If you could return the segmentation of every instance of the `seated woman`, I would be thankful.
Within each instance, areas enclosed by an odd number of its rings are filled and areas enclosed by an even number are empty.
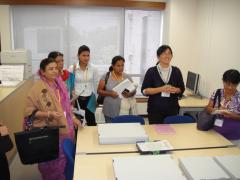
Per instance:
[[[65,178],[64,172],[66,164],[66,159],[64,155],[62,147],[62,143],[65,138],[69,138],[73,140],[74,136],[74,121],[80,126],[80,122],[76,120],[73,116],[71,108],[67,90],[62,80],[58,76],[58,72],[57,65],[54,59],[50,58],[46,58],[41,61],[39,74],[40,78],[33,86],[28,94],[26,103],[25,114],[25,129],[29,129],[33,127],[43,127],[47,125],[52,126],[64,125],[66,128],[60,128],[59,145],[59,155],[58,159],[46,162],[40,163],[39,168],[43,179],[54,180],[64,180]],[[29,122],[30,118],[27,117],[33,116],[35,117],[33,122]]]
[[[125,60],[123,57],[119,56],[115,56],[112,60],[112,62],[108,73],[104,74],[100,80],[98,87],[98,94],[105,97],[103,104],[103,113],[105,117],[105,122],[110,123],[111,123],[113,118],[120,115],[125,115],[125,113],[123,112],[125,108],[123,106],[127,107],[126,106],[126,102],[131,102],[130,103],[129,105],[133,107],[134,114],[136,114],[136,109],[135,107],[130,104],[137,104],[133,101],[136,99],[130,100],[132,101],[126,101],[125,97],[129,100],[136,94],[136,91],[130,92],[124,91],[122,94],[124,98],[121,99],[117,93],[112,89],[122,81],[126,79],[132,80],[128,75],[123,72],[124,70],[124,66]],[[105,80],[108,75],[107,82],[106,84]],[[119,113],[122,111],[123,113]],[[129,115],[129,110],[128,113]]]
[[[69,97],[70,96],[74,88],[74,83],[75,79],[74,74],[70,72],[66,69],[64,69],[64,60],[63,56],[64,56],[63,54],[57,51],[53,51],[49,53],[48,58],[52,58],[56,61],[57,65],[57,68],[59,72],[59,77],[60,75],[62,79],[65,83],[67,87],[69,93]]]
[[[225,72],[222,79],[223,81],[223,89],[220,90],[221,97],[220,108],[223,111],[218,111],[219,115],[216,117],[214,125],[214,129],[225,137],[230,140],[235,144],[240,145],[240,93],[237,89],[238,84],[239,86],[240,79],[240,75],[239,71],[232,69]],[[217,110],[218,101],[218,97],[215,104],[215,107],[213,107],[213,101],[216,91],[212,94],[207,109],[208,112],[211,113]]]

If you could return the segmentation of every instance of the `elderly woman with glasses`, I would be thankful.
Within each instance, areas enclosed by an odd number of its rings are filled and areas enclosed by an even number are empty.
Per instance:
[[[53,126],[57,126],[61,125],[66,127],[64,128],[60,128],[59,143],[59,155],[58,159],[41,163],[39,165],[39,169],[42,175],[42,179],[53,180],[65,180],[65,176],[64,173],[67,161],[62,148],[62,141],[66,138],[74,139],[74,119],[68,94],[66,87],[60,76],[58,76],[58,72],[57,65],[55,60],[51,58],[46,58],[41,61],[40,66],[39,74],[40,78],[33,86],[28,94],[26,103],[25,114],[25,129],[30,129],[36,127]],[[34,116],[34,121],[30,122],[32,120],[31,116]],[[75,122],[80,123],[79,120]]]

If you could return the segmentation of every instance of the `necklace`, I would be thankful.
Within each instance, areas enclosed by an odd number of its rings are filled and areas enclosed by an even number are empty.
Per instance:
[[[117,81],[122,81],[123,79],[123,75],[119,76],[116,75],[114,71],[112,71],[113,75]]]

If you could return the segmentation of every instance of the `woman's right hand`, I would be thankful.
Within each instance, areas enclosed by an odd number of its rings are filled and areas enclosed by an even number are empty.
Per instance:
[[[49,113],[49,117],[55,119],[59,119],[64,115],[60,113],[55,111],[50,111]]]
[[[115,99],[116,98],[119,96],[117,92],[113,91],[111,91],[111,97]]]

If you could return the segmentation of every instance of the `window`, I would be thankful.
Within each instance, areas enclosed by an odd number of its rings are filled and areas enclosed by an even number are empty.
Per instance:
[[[65,64],[66,68],[77,61],[77,53],[78,47],[84,44],[90,47],[91,53],[91,62],[98,67],[100,75],[107,71],[111,63],[111,59],[116,55],[121,55],[125,57],[126,61],[125,66],[125,70],[133,79],[141,87],[145,72],[150,67],[156,64],[156,51],[161,43],[162,15],[161,11],[130,10],[122,8],[77,8],[58,6],[13,6],[12,10],[13,20],[13,28],[14,48],[23,48],[30,49],[32,53],[33,74],[38,70],[40,61],[47,56],[50,51],[57,50],[64,54]],[[140,94],[139,89],[137,94]]]
[[[145,73],[149,67],[156,65],[156,51],[159,46],[161,42],[161,11],[155,11],[133,10],[125,10],[125,30],[124,51],[124,56],[126,60],[125,67],[125,71],[132,77],[135,82],[139,84],[138,88],[137,95],[141,94],[140,90],[143,80]]]

